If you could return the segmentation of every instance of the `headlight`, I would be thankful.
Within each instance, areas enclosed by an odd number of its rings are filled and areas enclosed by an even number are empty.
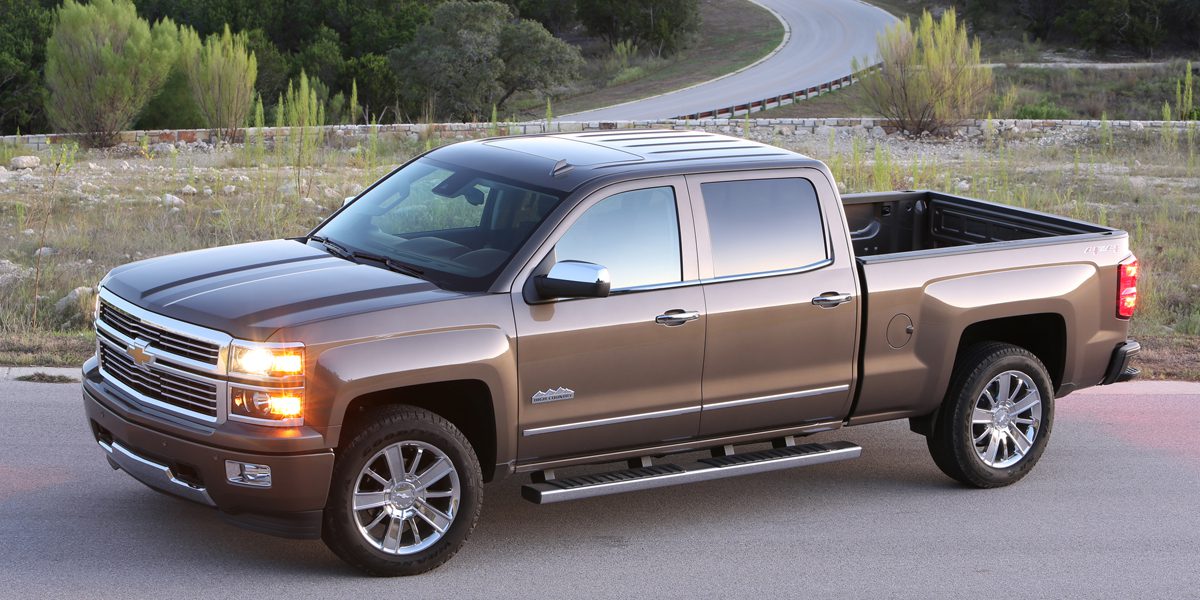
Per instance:
[[[298,343],[273,344],[236,341],[231,346],[229,357],[229,372],[231,380],[229,387],[229,415],[231,419],[271,426],[303,426],[304,398],[304,346]]]
[[[238,420],[246,420],[260,424],[279,426],[298,426],[303,424],[303,410],[304,398],[303,389],[277,389],[230,385],[230,414]]]
[[[257,377],[291,377],[303,375],[304,361],[304,350],[302,346],[285,346],[263,345],[235,342],[231,349],[229,372]]]

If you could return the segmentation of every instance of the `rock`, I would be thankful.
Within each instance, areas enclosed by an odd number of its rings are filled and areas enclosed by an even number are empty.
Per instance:
[[[881,138],[886,137],[886,131],[880,126],[874,126],[870,131],[871,137],[876,138]]]
[[[175,150],[175,146],[173,144],[166,142],[162,142],[153,145],[151,149],[154,153],[159,154],[170,154]]]
[[[37,232],[33,229],[29,228],[24,230],[21,232],[25,235],[33,235]]]
[[[14,157],[10,160],[9,167],[14,170],[33,169],[40,167],[40,157],[30,155],[28,156],[18,156]]]
[[[101,167],[95,163],[89,162],[87,164],[89,170],[101,170]]]
[[[339,196],[338,192],[334,189],[330,187],[323,188],[323,193],[326,198],[334,199]]]
[[[233,195],[237,193],[237,187],[232,185],[227,185],[222,188],[222,193],[226,195]]]
[[[955,185],[955,189],[960,192],[966,192],[970,190],[970,183],[965,180],[958,180]]]
[[[213,195],[213,191],[209,186],[208,188],[207,186],[203,188],[203,194],[206,196],[211,196]]]
[[[54,307],[55,311],[61,314],[80,315],[87,314],[91,300],[95,293],[94,288],[83,286],[74,289],[55,303]]]
[[[86,181],[79,184],[76,189],[77,192],[83,194],[95,193],[99,190],[98,186]]]
[[[1144,130],[1144,126],[1141,122],[1137,121],[1130,121],[1130,130],[1135,132],[1139,132]]]
[[[184,200],[178,197],[168,193],[163,195],[162,201],[164,205],[178,207],[186,204]]]
[[[32,269],[26,268],[7,260],[0,260],[0,288],[3,288],[24,278],[32,272]]]
[[[291,196],[296,195],[297,191],[297,187],[295,183],[287,183],[280,186],[276,189],[281,195],[286,196]]]
[[[48,247],[42,247],[36,250],[33,255],[35,257],[44,257],[51,256],[57,254],[57,252],[54,248],[46,246]]]
[[[191,196],[197,194],[197,189],[190,185],[185,185],[180,191],[181,194]]]
[[[123,170],[131,170],[132,168],[128,161],[122,161],[119,167]]]

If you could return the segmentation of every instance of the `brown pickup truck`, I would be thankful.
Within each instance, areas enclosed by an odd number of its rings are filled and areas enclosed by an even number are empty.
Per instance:
[[[97,355],[84,365],[83,398],[89,426],[111,464],[151,487],[204,504],[243,527],[279,535],[324,539],[337,555],[372,575],[406,575],[430,570],[453,556],[477,524],[485,482],[526,473],[525,499],[548,503],[855,458],[862,449],[849,442],[799,443],[800,436],[886,420],[908,419],[943,472],[968,486],[993,487],[1015,483],[1035,465],[1050,438],[1056,396],[1136,376],[1129,362],[1140,346],[1126,337],[1136,299],[1137,264],[1122,230],[928,190],[840,196],[828,167],[813,159],[755,142],[695,131],[626,130],[489,139],[442,147],[410,161],[357,196],[306,236],[160,257],[116,268],[102,282],[96,312]],[[669,455],[706,450],[705,458],[679,465]]]

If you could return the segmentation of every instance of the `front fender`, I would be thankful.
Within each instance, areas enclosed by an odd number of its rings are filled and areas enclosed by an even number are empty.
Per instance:
[[[514,461],[516,450],[516,408],[513,400],[517,395],[515,348],[512,340],[498,327],[479,326],[398,336],[343,345],[323,352],[315,363],[313,398],[328,404],[329,425],[327,436],[331,445],[337,445],[342,423],[352,401],[367,394],[416,385],[462,380],[477,380],[486,385],[492,400],[497,447],[495,461],[499,464]]]

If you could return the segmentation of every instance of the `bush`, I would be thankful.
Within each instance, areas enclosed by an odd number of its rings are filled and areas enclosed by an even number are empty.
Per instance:
[[[347,62],[345,76],[357,85],[358,101],[367,120],[377,119],[384,122],[387,110],[396,111],[399,100],[400,82],[386,57],[375,54],[365,54]],[[396,114],[392,119],[398,119],[400,115]]]
[[[225,139],[233,139],[237,129],[246,125],[255,91],[254,85],[257,74],[257,64],[255,54],[247,50],[247,36],[243,33],[232,35],[227,25],[222,34],[209,36],[203,44],[194,30],[186,28],[181,32],[182,49],[182,63],[194,98],[208,128],[221,130]]]
[[[89,143],[102,146],[113,145],[118,132],[128,128],[146,105],[158,92],[167,78],[177,55],[179,43],[178,30],[172,21],[165,19],[151,26],[138,16],[131,0],[95,0],[86,6],[67,0],[56,14],[54,29],[47,43],[46,84],[50,94],[46,109],[51,121],[58,130],[84,133]]]
[[[255,54],[257,65],[257,77],[255,83],[255,89],[261,97],[270,100],[276,98],[286,90],[287,84],[291,77],[290,60],[271,41],[263,30],[255,29],[247,32],[247,50]]]
[[[928,11],[924,11],[915,29],[908,18],[878,36],[878,45],[881,62],[876,70],[861,75],[864,100],[870,109],[889,120],[897,127],[914,135],[927,132],[940,133],[967,118],[977,115],[989,97],[993,86],[992,69],[981,66],[979,41],[969,41],[966,28],[958,24],[954,9],[948,9],[937,22]],[[857,72],[866,64],[855,60],[852,67]]]
[[[205,121],[195,100],[182,65],[177,60],[161,90],[146,106],[131,127],[138,130],[173,129],[198,129],[206,127]]]
[[[1054,120],[1071,119],[1073,115],[1070,111],[1056,104],[1045,98],[1034,104],[1028,104],[1018,107],[1015,113],[1015,118],[1020,119],[1043,120]]]
[[[25,131],[41,126],[44,117],[43,108],[45,92],[41,79],[41,70],[45,60],[45,40],[51,29],[51,13],[37,3],[29,0],[0,0],[0,134],[10,134],[19,129]]]

